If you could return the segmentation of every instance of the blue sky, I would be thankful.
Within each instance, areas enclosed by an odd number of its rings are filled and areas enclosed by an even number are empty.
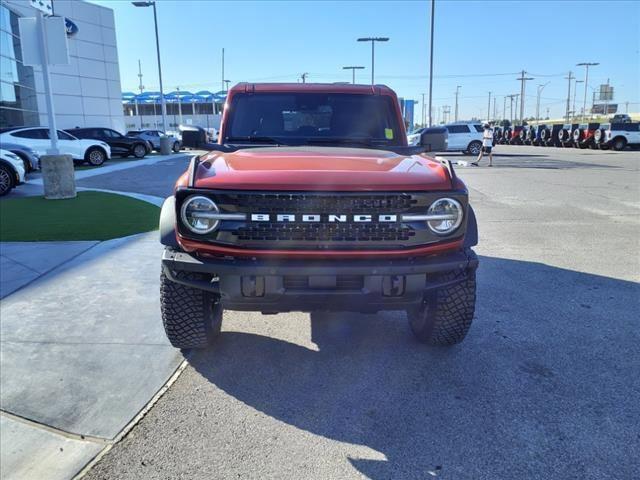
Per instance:
[[[356,38],[363,36],[388,36],[390,41],[376,47],[376,83],[384,83],[395,89],[399,96],[421,100],[421,93],[428,91],[429,29],[430,2],[426,1],[278,1],[253,1],[158,0],[158,10],[164,86],[167,92],[177,88],[193,91],[205,89],[216,91],[221,88],[221,48],[225,48],[225,77],[234,83],[242,81],[297,81],[303,72],[309,72],[308,81],[351,81],[351,74],[340,67],[347,65],[364,65],[366,69],[357,73],[360,83],[370,83],[370,44],[357,43]],[[525,115],[535,115],[536,85],[550,82],[542,93],[541,110],[557,116],[564,114],[568,83],[564,78],[571,69],[580,81],[584,79],[584,67],[575,67],[578,62],[600,62],[590,72],[588,98],[592,88],[609,80],[615,89],[617,102],[630,102],[629,111],[640,112],[640,1],[482,1],[436,0],[434,56],[434,106],[453,105],[456,86],[461,85],[459,101],[460,118],[485,117],[489,90],[497,97],[497,111],[502,111],[504,95],[520,93],[520,84],[513,73],[525,70],[536,79],[527,83]],[[122,90],[137,91],[138,58],[142,60],[143,82],[148,90],[157,90],[158,86],[152,12],[150,8],[138,8],[123,0],[93,0],[115,10]],[[582,106],[585,84],[578,84],[577,106]],[[418,118],[422,109],[419,103],[416,108]]]

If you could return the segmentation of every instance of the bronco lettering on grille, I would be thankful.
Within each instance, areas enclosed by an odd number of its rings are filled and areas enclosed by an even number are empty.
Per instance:
[[[313,223],[317,222],[338,223],[342,223],[350,221],[360,223],[370,223],[376,221],[380,223],[394,223],[398,221],[398,216],[394,214],[383,214],[375,216],[370,214],[356,214],[352,215],[338,214],[305,214],[301,215],[293,214],[276,214],[261,213],[257,214],[251,214],[251,221],[256,222],[294,222]]]

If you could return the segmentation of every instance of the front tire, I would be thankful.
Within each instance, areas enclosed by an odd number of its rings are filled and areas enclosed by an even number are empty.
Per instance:
[[[406,312],[412,332],[420,342],[436,345],[453,345],[462,341],[469,330],[474,316],[476,296],[476,278],[475,271],[467,273],[466,277],[462,282],[433,291],[427,291],[422,306]],[[450,281],[461,273],[454,272],[444,277],[443,281]]]
[[[220,333],[223,309],[218,297],[214,294],[206,291],[190,287],[171,281],[162,270],[160,280],[161,315],[165,332],[171,344],[177,348],[203,348],[209,346]],[[196,273],[181,273],[185,279],[205,280],[206,276]]]
[[[478,141],[472,141],[468,146],[467,150],[468,154],[477,156],[478,154],[479,156],[482,147],[482,143]]]
[[[101,149],[96,147],[92,147],[86,152],[85,159],[86,162],[93,166],[101,166],[105,162],[106,158],[106,153]]]
[[[622,138],[617,138],[619,139],[615,139],[612,145],[612,147],[615,151],[619,151],[624,150],[625,146],[626,148],[627,143],[626,139]]]
[[[180,144],[179,142],[175,142],[173,145],[172,149],[174,153],[178,153],[180,150]]]
[[[140,159],[144,158],[146,156],[147,152],[147,147],[143,144],[136,144],[133,148],[133,154],[135,158]]]
[[[14,187],[14,175],[10,168],[4,165],[0,165],[0,196],[3,196],[9,193]]]

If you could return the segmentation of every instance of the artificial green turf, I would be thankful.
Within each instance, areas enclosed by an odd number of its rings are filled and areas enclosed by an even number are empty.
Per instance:
[[[154,205],[129,197],[108,193],[87,191],[78,193],[77,198],[65,200],[47,200],[42,197],[28,197],[0,200],[0,241],[56,241],[79,240],[106,240],[157,229],[160,209]]]

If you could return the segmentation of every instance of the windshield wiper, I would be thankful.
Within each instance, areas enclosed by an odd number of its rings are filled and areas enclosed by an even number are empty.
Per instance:
[[[237,136],[235,137],[228,137],[225,141],[230,143],[237,142],[262,143],[272,144],[277,145],[287,145],[279,139],[273,137],[263,136]]]

